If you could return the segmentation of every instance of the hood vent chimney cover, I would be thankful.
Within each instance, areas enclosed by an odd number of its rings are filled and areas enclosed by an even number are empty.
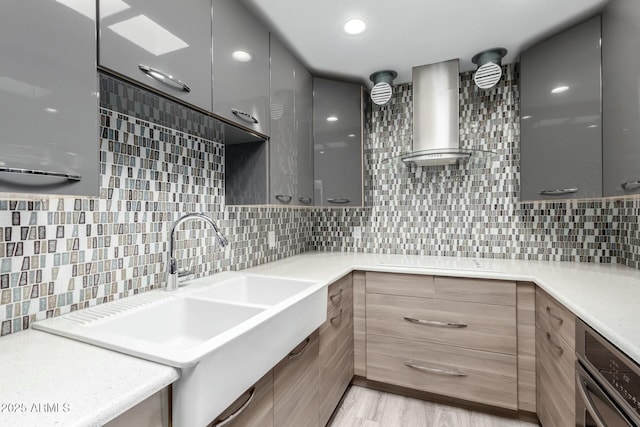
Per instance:
[[[397,77],[397,72],[390,70],[385,70],[383,71],[379,71],[371,74],[370,79],[374,84],[370,94],[371,100],[377,105],[384,106],[391,100],[392,94],[392,83],[394,78]]]
[[[474,55],[471,61],[479,66],[478,67],[474,76],[474,81],[480,89],[490,89],[496,86],[500,80],[502,75],[501,60],[506,54],[507,50],[503,48],[494,48]]]

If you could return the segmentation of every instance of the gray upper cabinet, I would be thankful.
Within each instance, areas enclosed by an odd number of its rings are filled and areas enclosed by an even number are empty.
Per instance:
[[[524,52],[521,57],[521,200],[585,198],[602,196],[602,150],[600,17],[598,16],[542,42]]]
[[[640,193],[640,58],[637,54],[640,50],[640,5],[637,0],[616,0],[610,2],[602,13],[602,57],[603,93],[603,139],[604,143],[603,158],[603,166],[604,196],[617,196]]]
[[[313,78],[313,124],[314,146],[314,197],[315,205],[328,206],[362,206],[362,161],[363,157],[362,146],[363,125],[362,112],[362,87],[355,84],[317,78]]]
[[[3,150],[0,159],[0,192],[72,195],[97,196],[99,175],[98,138],[98,97],[95,55],[96,49],[95,2],[71,2],[7,0],[0,4],[0,144]],[[42,171],[36,175],[19,172]]]
[[[213,0],[213,112],[217,115],[251,130],[265,135],[269,135],[269,31],[237,0]]]
[[[163,93],[175,99],[201,108],[207,111],[212,111],[211,47],[211,0],[195,0],[187,2],[165,2],[153,0],[130,0],[125,3],[111,2],[107,0],[99,0],[99,64],[115,73]]]
[[[271,127],[270,150],[270,203],[289,205],[313,205],[313,160],[312,137],[312,79],[309,73],[276,37],[271,36]]]

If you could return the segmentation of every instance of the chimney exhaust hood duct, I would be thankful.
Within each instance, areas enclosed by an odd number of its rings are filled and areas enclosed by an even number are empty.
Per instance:
[[[463,159],[468,159],[473,151],[460,149],[459,140],[459,59],[413,68],[413,134],[412,153],[402,157],[402,161],[420,166],[432,166],[454,164]]]

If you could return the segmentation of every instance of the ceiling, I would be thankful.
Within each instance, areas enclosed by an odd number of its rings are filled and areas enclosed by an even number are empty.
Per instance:
[[[245,4],[264,20],[268,27],[288,45],[315,75],[370,83],[369,75],[376,71],[390,69],[399,72],[395,83],[410,82],[412,67],[456,58],[460,58],[461,71],[473,70],[476,66],[470,62],[474,54],[493,47],[504,47],[509,51],[502,63],[516,62],[519,54],[530,45],[564,28],[596,14],[609,0],[361,0],[242,0]],[[368,22],[368,30],[361,35],[350,36],[342,32],[342,24],[350,17],[362,17]]]

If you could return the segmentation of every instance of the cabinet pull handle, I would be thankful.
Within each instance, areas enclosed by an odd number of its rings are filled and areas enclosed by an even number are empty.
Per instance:
[[[290,203],[292,199],[292,196],[286,195],[275,195],[275,198],[279,201],[283,203]]]
[[[551,335],[548,331],[546,334],[546,336],[547,340],[554,349],[561,355],[564,353],[564,349],[560,346],[553,342]]]
[[[561,325],[563,324],[563,318],[551,312],[551,307],[549,306],[546,307],[546,312],[547,312],[549,316],[558,321],[558,324]]]
[[[257,124],[259,123],[258,119],[254,116],[250,114],[240,110],[236,109],[231,109],[231,112],[239,118],[245,121],[250,123]]]
[[[291,352],[287,357],[288,359],[292,359],[297,357],[304,353],[308,347],[310,343],[310,337],[307,337],[305,341],[303,347],[297,352]]]
[[[226,425],[232,421],[236,418],[249,406],[253,399],[255,395],[255,387],[252,387],[249,391],[249,396],[245,403],[233,413],[227,417],[211,425],[211,427],[222,427]]]
[[[404,320],[409,322],[427,326],[441,327],[448,328],[464,328],[468,327],[468,324],[456,322],[446,322],[427,320],[418,319],[410,317],[404,317]]]
[[[541,195],[546,195],[553,196],[570,194],[578,192],[580,190],[577,188],[564,188],[564,189],[542,190],[538,193]]]
[[[638,189],[636,188],[640,187],[640,180],[636,180],[638,181],[633,181],[623,182],[621,185],[621,187],[625,190],[629,190]]]
[[[342,296],[343,289],[340,289],[339,292],[333,294],[329,296],[329,299],[333,302],[335,302],[335,298],[336,299],[340,300]]]
[[[78,175],[68,174],[59,172],[38,170],[4,167],[0,167],[0,172],[35,175],[56,177],[65,178],[69,181],[75,181],[73,182],[81,181],[82,177]]]
[[[333,323],[334,323],[334,321],[340,318],[342,318],[341,317],[343,313],[343,309],[341,308],[338,315],[334,316],[335,317],[330,318],[330,322]]]
[[[302,203],[305,204],[310,204],[312,202],[312,198],[308,197],[301,197],[297,200]]]
[[[440,368],[430,367],[415,364],[412,362],[404,362],[404,365],[410,368],[430,373],[441,375],[451,376],[464,377],[468,376],[468,374],[462,371],[457,371]]]
[[[330,198],[332,199],[327,199],[327,202],[335,204],[343,204],[350,203],[350,199],[346,198]]]
[[[155,80],[173,88],[179,90],[189,93],[191,90],[188,85],[175,78],[171,75],[167,73],[157,69],[152,68],[143,64],[139,64],[139,69],[147,75]]]

